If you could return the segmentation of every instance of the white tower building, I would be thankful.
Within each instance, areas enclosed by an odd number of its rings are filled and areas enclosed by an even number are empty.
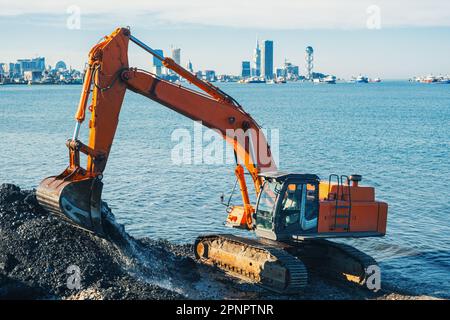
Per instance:
[[[312,81],[313,79],[313,59],[314,61],[313,55],[314,49],[310,46],[309,45],[306,49],[305,59],[306,61],[306,79]]]
[[[252,76],[259,77],[261,74],[261,52],[258,39],[257,38],[256,44],[256,48],[255,46],[253,57],[253,61]]]

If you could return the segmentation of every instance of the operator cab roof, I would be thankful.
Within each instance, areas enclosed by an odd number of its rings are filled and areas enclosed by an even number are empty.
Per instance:
[[[258,176],[262,177],[265,179],[272,180],[272,179],[277,181],[278,182],[283,182],[288,179],[305,180],[309,181],[313,180],[315,181],[319,181],[320,179],[317,175],[313,174],[292,173],[288,173],[279,171],[272,171],[270,172],[266,172],[258,174]]]

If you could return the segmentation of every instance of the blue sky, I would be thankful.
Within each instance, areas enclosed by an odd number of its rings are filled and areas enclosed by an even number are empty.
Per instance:
[[[48,63],[54,65],[59,59],[76,68],[82,68],[90,47],[116,27],[129,25],[134,35],[155,48],[162,48],[167,54],[172,45],[182,48],[182,63],[192,60],[195,69],[214,69],[221,73],[239,73],[241,60],[250,60],[256,37],[274,40],[275,66],[281,65],[286,58],[304,69],[304,48],[310,44],[315,50],[315,70],[345,78],[362,73],[372,77],[393,78],[407,78],[417,75],[430,74],[450,74],[450,2],[443,0],[418,1],[414,0],[370,0],[320,0],[310,1],[296,0],[260,1],[248,0],[208,1],[204,0],[98,1],[93,4],[89,1],[82,0],[0,1],[0,36],[2,43],[0,62],[8,62],[16,59],[41,55],[46,57]],[[130,49],[130,63],[138,67],[151,68],[151,58],[137,49]],[[75,10],[80,10],[80,29],[68,29],[67,21],[73,18]]]

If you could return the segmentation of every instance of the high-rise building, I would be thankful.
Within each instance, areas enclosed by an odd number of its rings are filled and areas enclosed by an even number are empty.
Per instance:
[[[243,78],[247,78],[251,76],[251,72],[250,61],[242,61],[242,64],[241,75]]]
[[[25,81],[35,82],[36,81],[40,81],[42,78],[42,72],[37,70],[38,71],[26,71],[23,73],[23,77]]]
[[[16,63],[9,63],[8,69],[9,75],[10,77],[14,77],[20,75],[20,64]]]
[[[191,61],[189,60],[186,66],[187,67],[187,71],[188,69],[191,73],[195,72],[193,70],[193,66]]]
[[[158,75],[156,76],[161,76],[162,74],[162,70],[163,66],[162,61],[158,59],[154,56],[153,57],[153,64],[154,74]],[[164,50],[159,49],[155,49],[155,52],[159,55],[163,57],[164,56],[163,51]]]
[[[23,71],[21,69],[21,64],[19,63],[13,63],[12,66],[13,66],[11,70],[12,70],[12,73],[14,77],[19,76],[21,76]]]
[[[204,77],[206,81],[211,82],[217,81],[216,80],[216,75],[214,70],[205,70],[204,73]]]
[[[312,47],[310,46],[309,45],[306,49],[305,55],[306,69],[306,79],[310,80],[311,82],[313,79],[313,53],[314,51]]]
[[[254,50],[253,58],[253,62],[252,75],[258,77],[261,75],[261,52],[258,39],[257,38],[256,45],[256,46]]]
[[[41,71],[41,72],[45,70],[45,58],[43,57],[36,57],[38,58],[28,59],[21,59],[17,60],[17,62],[19,64],[20,72],[18,73],[22,74],[27,71]]]
[[[172,47],[171,53],[173,61],[179,65],[181,65],[181,49],[179,48],[174,48]],[[180,78],[179,77],[176,73],[171,70],[167,70],[169,75],[171,75],[174,79],[172,80],[176,80]]]
[[[269,40],[265,40],[267,41],[264,41],[261,53],[262,58],[261,63],[261,75],[266,79],[273,79],[274,70],[273,69],[273,41]]]
[[[34,62],[36,70],[34,71],[45,71],[45,58],[43,57],[38,57],[40,58],[35,58],[31,60]]]
[[[299,66],[292,66],[288,71],[288,76],[294,78],[298,78],[300,73],[299,70]]]
[[[277,68],[276,71],[276,77],[279,78],[286,78],[286,69],[282,68]]]
[[[179,48],[172,48],[172,59],[179,65],[181,65],[181,49]]]
[[[299,77],[299,67],[294,65],[286,59],[285,60],[283,68],[284,72],[284,77],[285,77],[290,80],[297,80]]]
[[[157,58],[154,55],[153,57],[153,66],[162,66],[162,61]],[[163,56],[164,56],[163,54],[163,50],[161,49],[156,49],[154,50],[158,55]]]

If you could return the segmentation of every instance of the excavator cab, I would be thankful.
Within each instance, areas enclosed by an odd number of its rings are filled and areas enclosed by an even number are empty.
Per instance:
[[[364,237],[384,236],[386,230],[387,204],[376,200],[374,187],[359,185],[361,175],[344,176],[330,175],[328,183],[320,180],[317,175],[309,174],[299,174],[276,172],[267,172],[259,175],[264,182],[259,194],[255,212],[253,216],[256,222],[256,234],[261,237],[280,241],[321,238]],[[332,177],[336,177],[336,183],[332,182]]]
[[[319,207],[319,177],[311,174],[288,174],[280,172],[273,172],[260,175],[265,181],[258,199],[255,215],[256,221],[256,235],[274,240],[281,239],[286,239],[290,238],[294,235],[311,234],[317,232],[317,228]]]

